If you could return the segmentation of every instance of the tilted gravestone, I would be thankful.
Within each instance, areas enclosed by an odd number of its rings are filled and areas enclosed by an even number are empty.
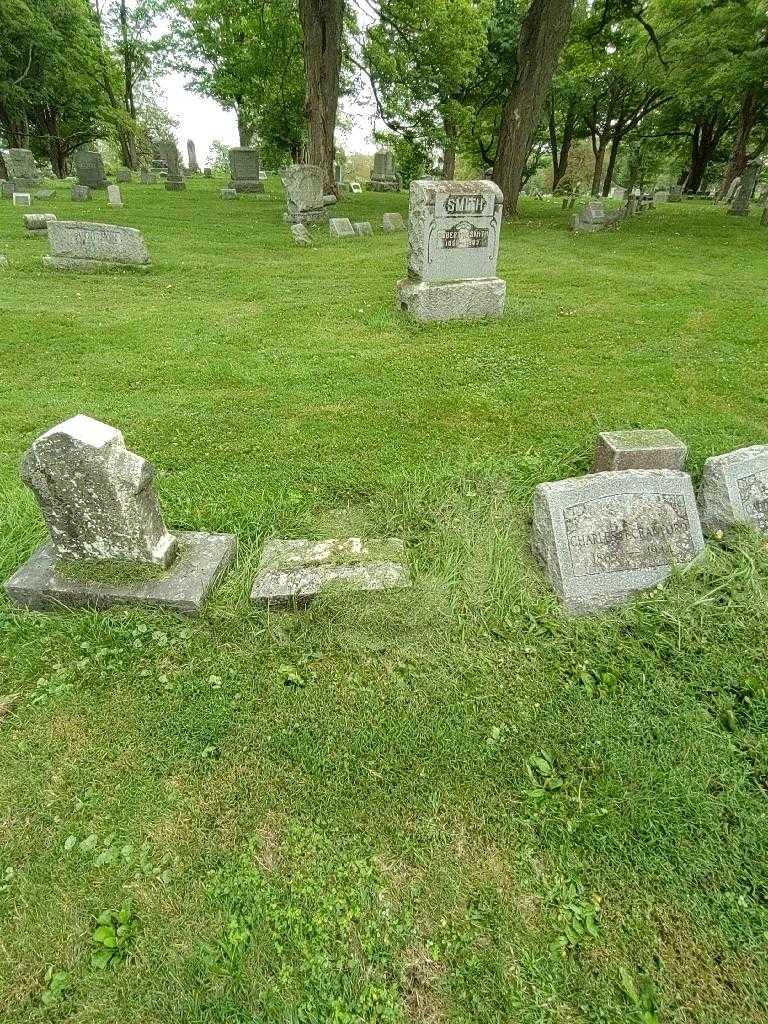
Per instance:
[[[134,228],[97,223],[61,220],[49,223],[47,233],[51,254],[43,258],[45,265],[58,269],[67,269],[90,271],[113,267],[131,267],[146,268],[149,264],[149,255],[142,233]]]
[[[260,150],[255,147],[236,147],[229,150],[229,157],[231,180],[228,186],[240,193],[264,193],[264,185],[260,178]]]
[[[390,151],[377,151],[374,155],[374,161],[368,189],[379,192],[390,191],[398,191],[400,186],[395,167],[394,154]]]
[[[635,593],[656,586],[665,579],[674,565],[686,565],[704,549],[703,536],[691,481],[687,474],[668,470],[629,470],[603,473],[537,485],[534,498],[533,551],[568,612],[581,615],[622,603]]]
[[[100,609],[118,603],[146,603],[191,614],[197,613],[210,589],[234,556],[236,542],[232,536],[182,532],[176,537],[166,529],[155,492],[153,467],[139,456],[127,450],[121,432],[88,416],[78,415],[44,433],[28,450],[22,466],[22,478],[34,493],[51,537],[6,584],[6,592],[15,605],[42,610],[63,606],[92,606]],[[87,581],[94,562],[105,568],[117,563],[124,567],[109,581],[109,573],[99,572],[98,580]],[[128,565],[135,571],[156,566],[158,575],[126,583]],[[79,567],[76,576],[68,570]]]
[[[179,154],[175,141],[171,140],[165,140],[160,146],[160,150],[163,156],[167,170],[167,176],[165,182],[165,188],[169,191],[180,191],[185,189],[186,185],[183,179]]]
[[[188,166],[189,172],[192,174],[196,174],[200,173],[200,169],[196,155],[196,150],[194,141],[190,139],[191,140],[187,140]]]
[[[108,205],[115,207],[119,207],[123,206],[121,192],[119,186],[110,184],[107,188],[107,197]]]
[[[598,436],[596,451],[592,472],[616,471],[631,469],[666,469],[680,471],[684,469],[687,453],[687,446],[668,429],[653,429],[651,430],[630,430],[601,432]]]
[[[374,539],[349,538],[317,541],[309,540],[273,540],[265,544],[251,593],[251,600],[262,604],[304,602],[330,587],[347,591],[369,591],[408,587],[411,583],[404,543],[398,538]]]
[[[74,185],[71,190],[71,200],[74,202],[80,202],[89,201],[91,198],[91,191],[89,187],[84,185]]]
[[[57,220],[57,216],[52,213],[36,213],[32,214],[26,214],[23,216],[24,226],[28,233],[38,235],[47,234],[48,227],[49,223]]]
[[[405,223],[401,214],[394,212],[383,213],[382,222],[382,228],[385,233],[396,233],[405,231],[406,227]]]
[[[372,226],[370,222],[354,222],[353,227],[356,234],[360,236],[373,236],[373,231]]]
[[[507,284],[496,276],[503,199],[501,191],[495,183],[482,179],[475,181],[412,181],[410,187],[408,277],[398,282],[396,290],[399,308],[421,321],[499,317],[504,311]]]
[[[116,181],[119,183],[128,183],[132,181],[132,174],[129,168],[122,166],[117,168],[116,177]]]
[[[331,236],[336,238],[351,237],[357,237],[351,221],[347,218],[331,218],[329,224]]]
[[[602,200],[589,200],[582,210],[572,215],[571,220],[571,230],[577,233],[592,233],[616,226],[626,217],[626,210],[619,210],[605,211]],[[632,201],[632,211],[636,208],[636,197],[630,197]]]
[[[323,178],[321,168],[315,165],[297,164],[286,168],[284,172],[284,181],[287,209],[283,216],[286,223],[323,223],[329,218],[323,199]]]
[[[768,532],[768,445],[758,445],[737,450],[707,459],[704,465],[698,496],[704,532],[711,533],[726,529],[737,524],[750,524],[762,532]]]
[[[741,177],[737,176],[731,183],[726,191],[725,198],[726,203],[730,203],[741,183]]]
[[[741,177],[738,190],[734,195],[728,211],[728,215],[743,216],[749,216],[751,200],[758,174],[762,166],[759,161],[750,161],[745,168]]]
[[[74,154],[75,169],[78,185],[86,186],[92,190],[97,189],[106,189],[108,183],[106,177],[102,158],[99,153],[85,150],[79,150]]]
[[[302,246],[307,246],[311,244],[312,240],[306,227],[303,223],[290,225],[291,234],[295,243]]]
[[[2,183],[3,195],[10,198],[14,192],[30,191],[40,186],[43,180],[35,162],[32,152],[27,149],[12,148],[2,151],[2,163],[7,174],[7,180]]]
[[[350,181],[349,184],[349,191],[353,194],[362,194],[362,187],[360,183],[356,181]]]

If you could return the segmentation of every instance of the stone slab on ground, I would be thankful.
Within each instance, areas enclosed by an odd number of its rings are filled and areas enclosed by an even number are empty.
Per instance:
[[[353,229],[358,236],[373,236],[373,231],[372,226],[370,222],[353,222]]]
[[[265,544],[250,598],[257,603],[285,603],[306,601],[330,586],[349,591],[369,591],[409,587],[411,583],[404,542],[397,538],[373,539],[350,538],[322,540],[272,540]]]
[[[635,593],[656,586],[666,578],[674,565],[687,565],[705,548],[691,480],[688,474],[667,470],[627,470],[596,474],[538,485],[535,491],[532,544],[535,555],[568,612],[579,616],[624,603]]]
[[[57,220],[57,216],[52,213],[35,213],[23,215],[23,220],[26,231],[31,234],[39,235],[47,233],[49,223]]]
[[[405,224],[401,213],[390,213],[383,213],[382,224],[382,228],[385,233],[395,233],[405,230]]]
[[[180,552],[172,565],[158,579],[139,583],[117,582],[112,584],[80,582],[56,574],[57,559],[52,544],[43,545],[6,583],[5,590],[10,600],[17,606],[39,611],[51,611],[63,608],[89,608],[100,610],[116,605],[147,605],[188,615],[199,614],[212,588],[230,565],[236,555],[236,537],[225,534],[217,535],[195,532],[183,532],[176,534]]]
[[[336,238],[355,237],[356,233],[354,228],[349,218],[343,217],[331,218],[329,222],[329,227],[331,236]]]
[[[667,469],[680,471],[684,469],[688,451],[687,446],[669,430],[664,429],[607,431],[599,433],[592,472],[617,471],[631,469]]]
[[[31,206],[32,202],[31,195],[28,193],[22,193],[14,192],[12,196],[12,202],[14,206]]]
[[[506,281],[498,278],[448,282],[424,282],[406,278],[397,282],[396,291],[398,307],[420,321],[431,321],[492,318],[499,318],[504,312],[506,296]]]
[[[149,254],[142,234],[138,229],[122,226],[88,222],[59,220],[49,223],[47,235],[52,255],[43,258],[46,265],[58,269],[72,269],[89,271],[118,266],[145,268],[149,266]]]
[[[703,528],[706,533],[713,533],[738,524],[748,524],[763,532],[768,532],[768,445],[758,445],[740,449],[707,459],[704,465],[698,496]]]

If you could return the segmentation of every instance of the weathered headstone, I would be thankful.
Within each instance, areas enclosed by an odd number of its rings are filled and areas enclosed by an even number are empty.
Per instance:
[[[268,180],[268,176],[266,171],[260,168],[259,173],[259,181],[264,182]]]
[[[183,180],[181,162],[177,146],[175,140],[165,140],[161,145],[161,151],[163,155],[167,170],[167,176],[165,182],[165,188],[169,191],[180,191],[185,189],[186,185]]]
[[[196,155],[195,143],[191,139],[187,141],[188,165],[189,172],[192,174],[198,174],[200,170]]]
[[[665,579],[674,565],[684,565],[696,557],[704,548],[700,519],[689,475],[669,470],[624,470],[541,484],[535,489],[532,549],[569,613],[584,614],[625,602],[634,593],[656,586]]]
[[[350,181],[349,184],[349,189],[352,194],[361,194],[363,190],[361,184],[356,181]]]
[[[122,198],[119,186],[110,184],[107,188],[107,199],[108,205],[115,207],[123,207]]]
[[[683,189],[682,185],[675,185],[669,187],[668,194],[668,202],[673,203],[682,201]]]
[[[347,591],[369,591],[409,587],[411,583],[404,543],[396,538],[365,540],[357,537],[343,540],[273,540],[265,544],[251,595],[253,601],[266,604],[295,602],[302,603],[329,587]]]
[[[353,227],[356,234],[360,236],[373,236],[373,231],[371,223],[366,221],[367,222],[354,222]]]
[[[142,169],[140,173],[140,183],[145,185],[156,184],[158,180],[157,174],[149,169]]]
[[[263,193],[264,185],[260,178],[260,150],[255,147],[236,147],[229,150],[229,158],[231,178],[229,186],[240,193]]]
[[[238,198],[238,194],[236,190],[232,188],[220,188],[220,198],[230,200]]]
[[[92,190],[97,189],[106,189],[107,183],[103,161],[100,153],[84,150],[77,150],[74,159],[77,181],[79,185],[86,186]]]
[[[571,230],[577,233],[591,233],[604,230],[618,225],[626,214],[626,210],[619,210],[605,211],[602,200],[589,200],[582,210],[572,215],[570,224]],[[632,210],[636,209],[637,197],[630,197]]]
[[[325,206],[329,206],[334,205],[338,202],[338,198],[335,194],[329,193],[323,195],[323,202]]]
[[[330,232],[331,236],[336,238],[349,237],[355,237],[356,233],[349,218],[331,218],[329,222]]]
[[[55,194],[55,191],[51,189],[37,189],[33,194],[33,198],[38,199],[46,199],[53,198]]]
[[[399,180],[396,174],[395,167],[394,154],[386,149],[375,153],[369,186],[370,190],[379,192],[390,191],[398,191],[400,186]]]
[[[751,200],[758,174],[762,166],[759,161],[750,161],[746,166],[742,174],[738,190],[734,195],[728,211],[729,215],[749,217]]]
[[[632,469],[666,469],[680,471],[684,469],[687,453],[687,446],[669,430],[663,429],[639,430],[602,431],[598,436],[592,472],[616,471]]]
[[[284,214],[284,220],[289,223],[312,223],[325,222],[329,216],[323,200],[322,179],[322,169],[316,165],[296,164],[286,168],[284,174],[287,210]]]
[[[340,163],[337,160],[334,164],[334,180],[336,184],[340,183],[343,179],[343,169]]]
[[[45,264],[56,269],[69,269],[87,271],[119,266],[146,268],[149,264],[149,255],[142,233],[134,228],[97,223],[59,220],[49,223],[47,232],[51,254],[43,258]]]
[[[382,221],[382,226],[384,233],[396,233],[405,231],[405,224],[401,214],[389,212],[383,214]]]
[[[48,226],[49,223],[57,220],[57,216],[52,213],[35,213],[31,214],[25,214],[23,217],[24,225],[28,233],[38,235],[47,234]]]
[[[132,181],[132,174],[130,169],[124,166],[120,166],[117,170],[116,175],[116,181],[119,183],[128,183]]]
[[[725,195],[725,202],[729,204],[734,197],[738,188],[740,187],[742,177],[738,176],[733,179],[728,188]]]
[[[291,224],[290,227],[291,232],[294,242],[299,245],[304,246],[310,245],[312,240],[306,227],[303,223],[298,223],[296,224]]]
[[[14,192],[12,196],[12,202],[14,206],[31,206],[32,202],[31,195],[28,193],[24,193]]]
[[[611,190],[610,194],[610,198],[616,200],[623,201],[626,193],[626,189],[622,187],[618,186],[614,186]]]
[[[107,607],[117,603],[147,603],[191,614],[197,613],[212,585],[234,556],[235,538],[187,532],[174,536],[166,529],[155,492],[153,467],[139,456],[127,450],[121,432],[88,416],[78,415],[44,433],[28,450],[22,466],[22,478],[34,493],[51,537],[6,584],[6,592],[15,605],[42,610],[63,606]],[[157,577],[128,583],[125,570],[115,573],[115,582],[87,582],[87,571],[73,576],[65,571],[69,564],[85,569],[95,563],[110,566],[113,562],[136,568],[157,567]]]
[[[91,198],[91,191],[89,187],[84,185],[73,185],[71,191],[71,200],[74,202],[80,202],[89,201]]]
[[[658,190],[652,194],[654,203],[665,203],[676,200],[672,198],[671,192],[668,190]]]
[[[702,522],[705,532],[712,533],[740,523],[750,524],[762,532],[768,532],[768,445],[760,445],[740,449],[707,459],[704,465],[698,496]]]
[[[496,276],[503,199],[501,191],[495,183],[482,179],[475,181],[412,181],[410,187],[408,276],[396,284],[398,306],[419,321],[499,317],[504,311],[507,283]]]
[[[7,176],[7,180],[2,183],[3,195],[10,198],[14,192],[31,191],[40,186],[43,180],[30,150],[12,148],[7,150],[3,150],[1,155]]]

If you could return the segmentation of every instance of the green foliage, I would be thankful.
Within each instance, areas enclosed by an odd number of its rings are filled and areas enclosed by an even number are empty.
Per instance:
[[[552,944],[552,951],[564,955],[577,953],[592,940],[600,937],[600,921],[599,916],[602,900],[599,895],[586,895],[582,886],[576,882],[571,880],[562,882],[558,887],[557,894],[558,910],[557,915],[561,930]]]
[[[94,947],[90,959],[91,965],[100,969],[114,968],[123,964],[129,958],[138,930],[138,921],[129,903],[124,903],[119,910],[108,910],[100,913],[96,920],[96,926],[91,938]]]
[[[40,996],[40,1000],[43,1006],[47,1008],[55,1007],[64,1002],[71,995],[72,983],[71,973],[63,970],[56,970],[51,965],[46,972],[44,979],[44,988]]]
[[[659,1013],[653,981],[645,974],[632,975],[624,966],[619,966],[619,987],[629,1004],[637,1010],[637,1020],[642,1024],[661,1024],[662,1019]]]

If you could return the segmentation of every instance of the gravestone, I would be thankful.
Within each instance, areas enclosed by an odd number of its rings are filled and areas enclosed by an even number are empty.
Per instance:
[[[614,186],[611,190],[610,197],[615,200],[623,201],[626,193],[626,189],[622,187]]]
[[[51,189],[37,189],[33,194],[33,198],[38,199],[46,199],[53,198],[55,194],[55,191]]]
[[[303,164],[294,164],[285,169],[284,180],[287,210],[283,216],[286,223],[317,223],[326,221],[329,215],[323,201],[322,172],[319,166]]]
[[[231,188],[221,188],[220,191],[220,197],[227,200],[236,199],[238,198],[238,194],[236,190]]]
[[[668,429],[653,429],[651,430],[628,430],[600,432],[598,437],[592,473],[633,469],[665,469],[683,471],[687,455],[687,446]]]
[[[400,213],[393,213],[384,213],[382,219],[382,226],[384,233],[396,233],[404,231],[406,226]]]
[[[87,416],[79,414],[41,435],[28,450],[22,465],[22,478],[34,493],[51,537],[6,584],[6,592],[15,605],[42,610],[64,606],[87,606],[102,608],[119,603],[145,603],[196,615],[210,589],[235,555],[234,537],[191,533],[170,534],[165,525],[154,488],[154,469],[144,459],[126,449],[122,432]],[[84,582],[86,566],[119,563],[124,567],[112,583]],[[126,582],[125,567],[157,567],[157,576],[140,582]],[[75,577],[67,573],[68,564],[82,568]]]
[[[140,173],[140,183],[145,185],[156,184],[158,180],[158,177],[156,173],[148,169],[143,169]]]
[[[329,206],[334,205],[338,202],[338,197],[334,194],[331,193],[323,195],[323,202],[325,206]]]
[[[351,221],[347,218],[331,218],[329,223],[331,236],[336,238],[351,237],[357,237]]]
[[[737,176],[730,184],[725,195],[725,199],[726,203],[730,203],[741,183],[741,177]]]
[[[660,203],[673,202],[677,200],[672,198],[671,192],[666,190],[659,190],[653,193],[653,203]]]
[[[32,152],[28,149],[11,148],[2,152],[2,165],[4,165],[7,176],[7,180],[2,183],[3,195],[10,198],[14,192],[31,191],[40,186],[43,180],[35,162]]]
[[[200,170],[196,155],[195,143],[191,139],[187,141],[188,165],[189,172],[192,174],[199,174]]]
[[[116,177],[116,181],[119,183],[128,183],[132,181],[132,174],[129,168],[122,166],[117,168]]]
[[[317,540],[275,540],[265,543],[250,598],[259,604],[303,603],[329,587],[347,591],[374,591],[393,588],[405,588],[411,585],[404,543],[396,538],[365,540],[360,538]]]
[[[681,185],[670,186],[668,193],[668,201],[671,203],[680,202],[682,201],[683,189]]]
[[[483,179],[474,181],[413,181],[410,186],[408,276],[396,284],[398,306],[419,321],[486,318],[501,316],[505,307],[506,283],[496,276],[503,201],[502,192],[495,183]]]
[[[628,206],[622,210],[605,211],[602,200],[589,200],[582,210],[572,215],[570,224],[571,230],[577,233],[592,233],[616,226],[621,222],[630,210],[634,213],[638,199],[632,195],[628,201]]]
[[[108,205],[115,207],[122,207],[122,198],[119,186],[110,184],[107,188],[107,199]]]
[[[105,189],[107,184],[103,161],[100,153],[84,150],[76,150],[74,160],[76,176],[79,185],[86,186],[92,190]]]
[[[751,200],[758,174],[762,164],[758,161],[750,161],[745,168],[741,177],[738,190],[734,195],[728,211],[729,215],[749,217]]]
[[[48,226],[49,223],[57,220],[57,216],[52,213],[35,213],[31,214],[25,214],[23,217],[24,225],[28,233],[38,235],[47,234]]]
[[[67,269],[90,271],[119,266],[146,268],[149,264],[149,254],[141,232],[134,228],[97,223],[59,220],[49,223],[47,232],[51,255],[42,258],[46,265],[58,269]]]
[[[264,193],[264,186],[260,178],[260,150],[255,147],[236,147],[229,150],[229,158],[231,178],[229,187],[240,193]]]
[[[689,475],[669,470],[629,470],[602,473],[538,485],[534,494],[533,551],[568,613],[585,614],[622,603],[635,593],[656,586],[664,580],[674,565],[683,565],[694,559],[704,548],[700,520]]]
[[[350,181],[349,184],[349,191],[353,194],[362,194],[362,187],[360,183],[356,181]]]
[[[290,227],[291,232],[294,242],[299,245],[304,246],[310,245],[312,240],[306,227],[303,223],[298,223],[296,224],[291,224]]]
[[[395,171],[394,154],[386,149],[375,153],[369,186],[370,190],[379,192],[399,190],[399,180]]]
[[[704,532],[713,533],[741,523],[752,525],[762,532],[768,532],[768,445],[760,445],[740,449],[707,459],[704,465],[698,496]]]
[[[334,161],[334,180],[336,184],[342,183],[343,178],[343,169],[340,163]]]
[[[32,202],[31,195],[28,193],[24,193],[14,192],[12,196],[12,202],[14,206],[31,206]]]
[[[80,202],[89,201],[91,198],[91,191],[89,187],[84,185],[73,185],[71,192],[71,200],[74,202]]]
[[[165,188],[169,191],[180,191],[185,189],[186,185],[183,179],[180,159],[176,143],[172,140],[165,140],[161,145],[160,150],[163,155],[167,170],[167,176],[165,182]]]
[[[0,254],[0,270],[4,270],[8,269],[9,265],[8,258],[4,255]]]
[[[259,173],[259,181],[264,182],[268,180],[268,176],[266,171],[260,168]]]
[[[354,222],[353,226],[355,233],[359,236],[372,236],[373,232],[372,225],[368,222]]]

